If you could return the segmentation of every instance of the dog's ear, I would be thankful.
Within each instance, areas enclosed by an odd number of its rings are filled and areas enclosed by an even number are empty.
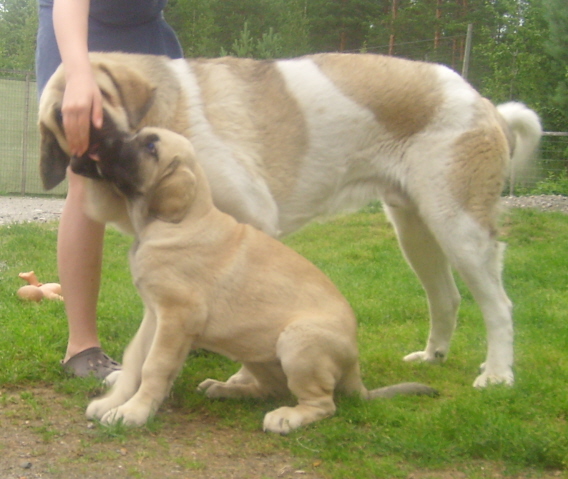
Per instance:
[[[99,66],[100,71],[109,77],[117,91],[120,98],[115,102],[123,106],[127,114],[129,125],[132,130],[137,130],[142,120],[153,104],[155,96],[156,87],[150,83],[137,71],[127,66],[117,63],[113,63],[111,68],[102,62]]]
[[[178,223],[182,221],[194,201],[196,177],[187,166],[183,166],[175,159],[160,180],[155,190],[151,195],[149,203],[149,214],[163,221],[171,223]]]
[[[65,177],[66,173],[66,169],[69,164],[70,158],[63,150],[59,144],[56,137],[52,131],[43,124],[40,124],[41,145],[40,150],[40,173],[44,188],[49,191],[60,183]]]

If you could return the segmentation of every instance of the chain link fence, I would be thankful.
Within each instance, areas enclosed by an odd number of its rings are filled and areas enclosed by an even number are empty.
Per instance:
[[[528,166],[516,179],[511,177],[505,192],[511,196],[527,194],[533,192],[537,186],[543,182],[568,184],[568,132],[544,132],[540,145],[537,161]],[[562,187],[560,191],[553,191],[554,187],[547,193],[558,193],[565,194],[566,187]],[[541,185],[538,192],[544,193],[546,189]]]
[[[52,195],[64,195],[66,191],[66,184],[62,184],[50,192],[46,192],[43,188],[39,173],[39,129],[37,125],[38,97],[34,73],[10,70],[0,70],[0,194],[41,195],[48,193]]]
[[[47,193],[43,188],[39,173],[39,130],[37,126],[37,113],[38,105],[37,92],[34,74],[30,72],[0,70],[0,194],[24,195],[33,196],[49,194],[64,196],[68,187],[65,182]],[[547,132],[543,138],[539,158],[521,177],[509,183],[506,193],[513,194],[526,192],[540,180],[566,177],[568,164],[568,132]]]

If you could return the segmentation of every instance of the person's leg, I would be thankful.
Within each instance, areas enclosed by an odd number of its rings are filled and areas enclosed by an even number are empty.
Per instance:
[[[66,201],[62,213],[59,227],[57,251],[59,275],[69,324],[69,338],[65,361],[86,349],[100,346],[97,334],[96,317],[96,308],[99,290],[102,259],[104,225],[90,219],[84,212],[85,190],[85,179],[68,171],[69,187]]]
[[[85,193],[85,179],[72,173],[69,168],[68,173],[69,186],[67,197],[60,220],[57,249],[59,274],[69,326],[69,336],[67,350],[63,361],[65,369],[74,374],[81,376],[92,374],[102,379],[120,366],[101,351],[97,332],[96,311],[99,291],[102,260],[103,241],[105,226],[91,219],[84,213]]]

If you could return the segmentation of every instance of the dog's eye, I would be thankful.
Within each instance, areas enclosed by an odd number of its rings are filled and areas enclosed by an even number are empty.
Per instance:
[[[154,142],[149,142],[146,146],[147,149],[149,153],[153,156],[157,156],[157,150],[156,143]]]

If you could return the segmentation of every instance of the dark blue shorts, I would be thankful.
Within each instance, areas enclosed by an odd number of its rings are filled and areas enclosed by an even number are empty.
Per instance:
[[[88,43],[89,51],[119,51],[131,53],[166,55],[172,58],[181,58],[183,54],[182,49],[173,30],[166,22],[163,17],[162,10],[168,0],[91,0],[91,13],[89,17],[89,30]],[[54,31],[52,19],[52,0],[39,0],[39,25],[37,37],[36,62],[36,71],[38,91],[40,95],[46,83],[61,62]]]

